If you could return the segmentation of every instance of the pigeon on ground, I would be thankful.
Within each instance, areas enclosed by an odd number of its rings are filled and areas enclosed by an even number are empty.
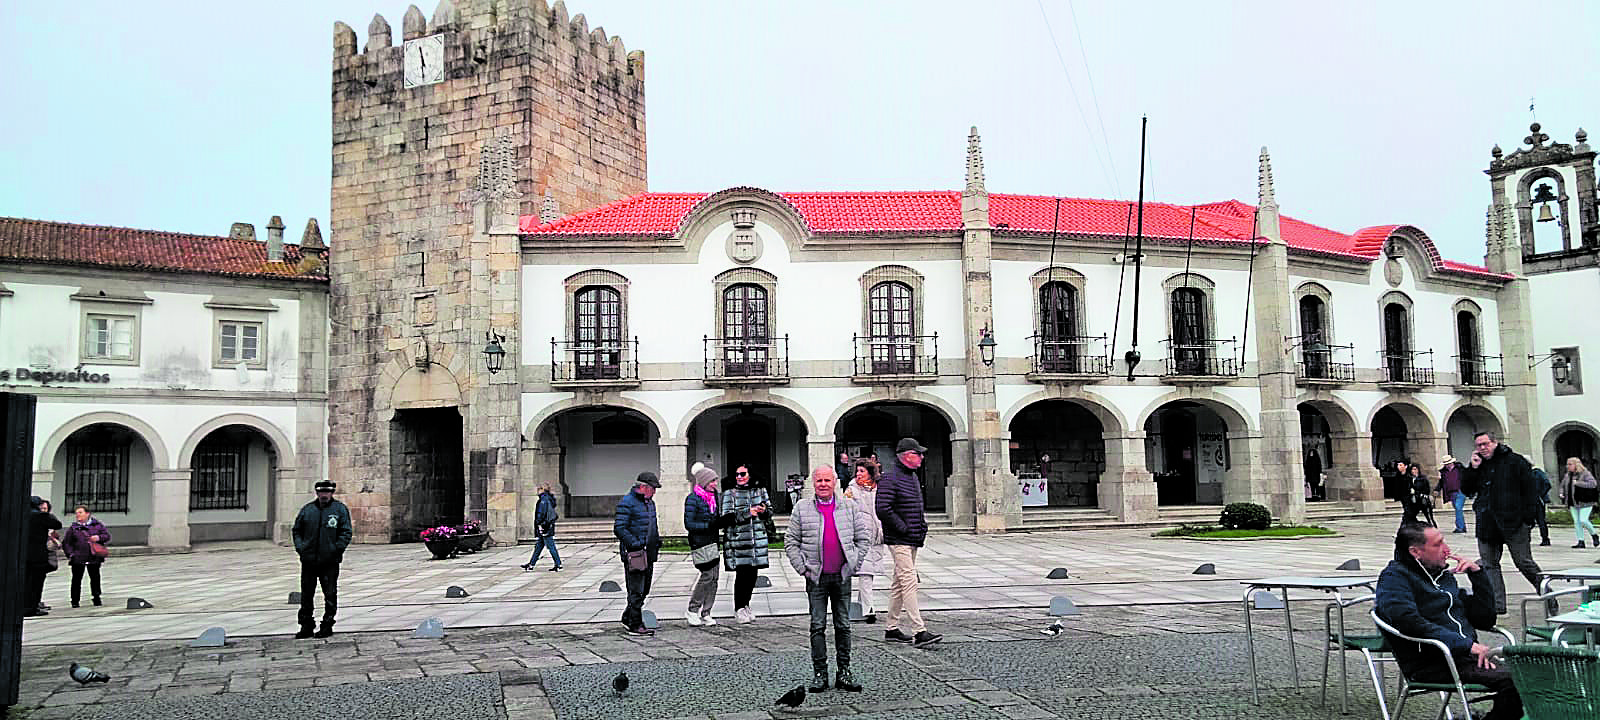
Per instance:
[[[106,683],[110,680],[110,676],[74,662],[69,666],[69,676],[78,683],[84,685],[94,682]]]
[[[806,688],[802,685],[790,690],[777,699],[774,705],[782,705],[791,708],[795,708],[802,704],[806,696]]]
[[[616,696],[620,697],[624,694],[630,685],[630,681],[625,672],[621,672],[612,680],[612,686]]]
[[[1060,620],[1056,620],[1054,623],[1041,632],[1052,637],[1057,636],[1064,628],[1064,626]]]

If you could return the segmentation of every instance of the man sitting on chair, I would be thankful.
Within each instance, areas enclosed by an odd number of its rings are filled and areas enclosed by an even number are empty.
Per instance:
[[[1513,685],[1509,671],[1490,660],[1491,648],[1479,642],[1476,630],[1493,628],[1496,618],[1494,588],[1490,579],[1477,563],[1451,553],[1441,533],[1435,528],[1407,523],[1396,534],[1394,560],[1382,571],[1376,587],[1375,612],[1389,625],[1407,636],[1442,641],[1448,648],[1462,683],[1482,685],[1497,693],[1488,718],[1520,719],[1523,715],[1520,697]],[[1389,637],[1393,652],[1403,675],[1414,682],[1451,683],[1451,675],[1436,647]],[[1465,572],[1471,583],[1470,594],[1458,586],[1454,575]]]

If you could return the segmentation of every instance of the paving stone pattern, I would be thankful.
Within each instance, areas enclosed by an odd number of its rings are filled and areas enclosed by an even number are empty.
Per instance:
[[[227,718],[231,720],[270,720],[324,718],[387,720],[466,718],[474,720],[504,719],[506,715],[501,699],[501,683],[494,674],[472,674],[435,678],[362,683],[331,687],[200,696],[88,706],[72,717],[76,720],[178,720]]]

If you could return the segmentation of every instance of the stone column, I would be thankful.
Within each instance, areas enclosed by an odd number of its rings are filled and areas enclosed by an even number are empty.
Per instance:
[[[284,547],[293,543],[292,533],[293,523],[303,502],[296,502],[300,497],[291,492],[299,487],[300,482],[298,468],[288,467],[281,467],[276,470],[272,482],[276,489],[273,509],[269,517],[271,536],[274,543]]]
[[[1538,458],[1542,444],[1536,371],[1528,368],[1527,357],[1544,354],[1533,346],[1530,290],[1527,278],[1523,275],[1522,248],[1516,236],[1507,232],[1506,213],[1510,211],[1500,203],[1504,196],[1503,178],[1495,185],[1497,203],[1489,208],[1486,218],[1486,265],[1490,270],[1515,275],[1496,292],[1496,311],[1503,363],[1507,420],[1503,439],[1515,449],[1532,458]]]
[[[655,500],[659,533],[664,537],[677,537],[686,535],[683,519],[684,502],[690,490],[690,480],[688,474],[688,438],[662,438],[658,441],[660,462],[658,473],[662,486],[655,494]]]
[[[155,470],[152,474],[152,507],[151,522],[148,534],[147,545],[152,548],[189,550],[190,536],[188,516],[190,489],[190,472],[186,470]]]
[[[1372,449],[1371,436],[1369,432],[1331,434],[1334,449],[1334,464],[1324,470],[1327,476],[1327,499],[1351,503],[1358,512],[1375,512],[1383,509],[1384,503],[1381,475],[1371,464]]]
[[[1155,520],[1157,515],[1157,498],[1156,485],[1145,461],[1145,432],[1138,431],[1119,436],[1107,433],[1103,435],[1106,468],[1100,479],[1097,494],[1100,508],[1114,515],[1122,522],[1145,522]]]
[[[809,489],[810,479],[810,472],[817,467],[833,467],[837,460],[836,440],[833,434],[813,434],[807,436],[807,466],[802,469],[807,478],[807,486]],[[852,468],[846,472],[853,472]]]
[[[995,392],[995,377],[992,365],[982,362],[979,341],[985,331],[993,331],[990,218],[978,135],[974,126],[968,138],[967,181],[961,202],[964,230],[963,257],[965,313],[964,336],[961,341],[964,346],[968,432],[977,532],[1002,532],[1021,523],[1021,501],[1019,489],[1008,468],[1002,466],[1001,427]]]
[[[946,512],[955,527],[975,527],[976,522],[973,477],[971,465],[970,442],[965,434],[955,433],[950,436],[952,463],[950,480],[946,486]]]
[[[1410,459],[1422,467],[1424,475],[1428,475],[1431,483],[1437,484],[1437,476],[1443,456],[1448,453],[1448,434],[1433,431],[1408,433],[1407,442]]]
[[[1295,335],[1291,312],[1293,305],[1289,284],[1287,249],[1281,234],[1269,155],[1265,146],[1260,151],[1258,170],[1258,228],[1263,243],[1255,260],[1251,291],[1260,404],[1259,422],[1260,436],[1246,441],[1251,447],[1251,476],[1248,488],[1224,487],[1226,501],[1246,498],[1265,506],[1282,522],[1302,522],[1305,510],[1302,451],[1294,365],[1287,340]]]

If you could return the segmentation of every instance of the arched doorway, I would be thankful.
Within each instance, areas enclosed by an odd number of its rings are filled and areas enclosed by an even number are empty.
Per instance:
[[[1150,415],[1145,424],[1147,463],[1157,485],[1157,505],[1222,504],[1226,479],[1234,471],[1234,455],[1229,443],[1229,424],[1217,411],[1201,403],[1183,400],[1164,403]]]
[[[254,427],[231,423],[210,431],[195,446],[188,460],[190,470],[189,525],[191,543],[214,541],[271,538],[277,491],[279,455],[270,438]]]
[[[1362,457],[1362,442],[1356,421],[1347,407],[1331,399],[1311,397],[1298,403],[1302,449],[1303,477],[1312,478],[1316,472],[1321,474],[1322,488],[1314,486],[1313,500],[1356,501],[1375,501],[1382,497],[1382,490],[1373,480],[1368,458]]]
[[[1446,421],[1447,452],[1460,459],[1469,458],[1474,449],[1474,436],[1479,432],[1491,432],[1499,436],[1503,428],[1497,417],[1488,409],[1480,406],[1464,405],[1450,413]],[[1522,452],[1524,448],[1516,448],[1517,452]],[[1530,461],[1537,463],[1530,455]],[[1432,472],[1428,467],[1424,470]]]
[[[736,468],[746,466],[751,474],[751,482],[768,489],[775,513],[787,514],[796,498],[788,492],[789,486],[804,488],[808,460],[806,443],[807,431],[804,421],[788,408],[764,403],[741,403],[710,408],[699,414],[690,425],[687,434],[690,458],[708,464],[722,475],[724,487],[732,487]]]
[[[428,527],[459,524],[465,520],[466,502],[463,439],[463,420],[457,406],[397,409],[390,421],[391,542],[414,542],[420,540],[420,532]]]
[[[1370,424],[1373,466],[1378,469],[1384,488],[1384,498],[1399,499],[1405,493],[1406,483],[1394,475],[1393,463],[1399,459],[1420,465],[1425,473],[1431,475],[1437,472],[1442,453],[1447,451],[1441,443],[1433,420],[1417,406],[1404,402],[1392,402],[1378,409],[1373,415]],[[1467,452],[1471,448],[1469,434]]]
[[[563,503],[562,516],[574,518],[612,517],[620,497],[631,489],[639,473],[646,470],[660,472],[659,428],[642,413],[628,408],[596,405],[568,409],[546,419],[537,430],[538,450],[533,486],[525,494],[536,492],[539,486],[548,485]]]
[[[1083,406],[1067,400],[1051,399],[1032,403],[1018,412],[1009,425],[1011,471],[1020,480],[1031,480],[1024,488],[1022,502],[1024,507],[1096,507],[1098,503],[1098,485],[1106,466],[1103,428],[1098,418]]]
[[[1327,418],[1321,410],[1307,402],[1298,405],[1302,450],[1303,481],[1309,501],[1322,501],[1328,498],[1326,477],[1335,464],[1334,439],[1332,430]]]
[[[1600,462],[1596,438],[1589,431],[1579,428],[1569,428],[1559,433],[1554,440],[1555,458],[1553,467],[1559,470],[1564,469],[1567,458],[1577,457],[1592,473]]]
[[[111,423],[96,423],[76,430],[64,440],[53,459],[54,482],[50,500],[57,515],[70,515],[74,506],[83,504],[112,531],[119,545],[147,545],[154,514],[152,493],[153,453],[141,435],[125,426]]]
[[[893,461],[895,445],[900,438],[912,437],[928,449],[919,475],[922,483],[925,507],[929,511],[944,512],[946,504],[946,488],[953,464],[950,439],[951,429],[948,420],[937,410],[917,402],[881,401],[864,404],[848,411],[836,422],[835,435],[841,448],[854,458],[877,457],[879,463],[886,466]]]

